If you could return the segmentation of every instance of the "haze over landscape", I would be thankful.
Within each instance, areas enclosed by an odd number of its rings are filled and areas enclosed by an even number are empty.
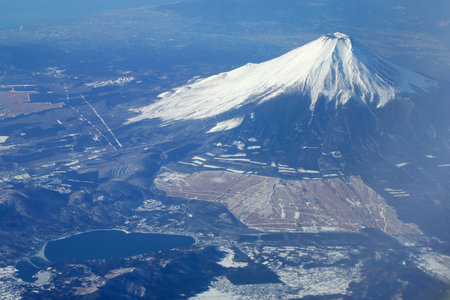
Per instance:
[[[126,1],[116,0],[102,0],[78,1],[70,0],[62,2],[55,0],[42,0],[38,2],[25,0],[18,0],[16,1],[3,1],[0,5],[0,28],[9,28],[40,25],[66,21],[72,19],[81,17],[95,13],[116,9],[123,9],[144,6],[166,4],[174,1],[169,0],[130,0]]]

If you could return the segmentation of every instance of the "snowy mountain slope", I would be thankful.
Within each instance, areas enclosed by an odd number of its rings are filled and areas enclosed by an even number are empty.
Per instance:
[[[420,93],[431,89],[437,86],[435,82],[421,75],[389,62],[363,45],[350,39],[347,35],[340,33],[336,33],[327,35],[272,60],[258,64],[249,64],[231,71],[206,78],[159,95],[160,100],[148,106],[135,110],[141,114],[128,120],[133,122],[148,118],[159,118],[166,122],[176,120],[201,119],[217,115],[251,102],[261,103],[285,93],[300,93],[311,98],[310,110],[314,110],[317,100],[321,97],[325,97],[327,103],[336,99],[336,105],[345,103],[352,97],[357,99],[365,105],[374,105],[381,107],[394,98],[397,93]]]

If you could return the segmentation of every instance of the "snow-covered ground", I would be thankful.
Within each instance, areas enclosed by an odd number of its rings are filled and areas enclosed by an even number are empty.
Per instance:
[[[413,262],[421,269],[426,273],[443,281],[450,284],[450,257],[436,252],[431,252],[427,253],[421,254],[414,257]]]
[[[237,296],[230,292],[222,292],[215,288],[210,288],[209,290],[199,294],[193,297],[189,298],[191,300],[236,300],[240,298],[241,297]]]
[[[47,271],[41,271],[34,275],[38,278],[37,279],[34,283],[37,284],[44,284],[49,283],[50,279],[51,273]]]
[[[277,274],[283,282],[289,286],[297,288],[303,288],[295,295],[300,298],[310,295],[311,296],[341,294],[346,294],[350,283],[361,281],[362,277],[358,266],[351,268],[326,267],[306,269],[302,268],[288,268],[277,270]]]
[[[274,246],[262,246],[246,245],[240,249],[252,260],[266,266],[278,275],[283,283],[234,285],[225,277],[221,276],[214,280],[207,291],[189,299],[193,300],[216,299],[246,299],[284,299],[301,298],[307,296],[346,295],[350,294],[349,284],[359,282],[364,278],[361,272],[362,262],[357,262],[354,266],[346,267],[337,267],[332,265],[339,261],[348,258],[348,248],[339,246],[333,247],[323,247],[307,246],[303,247],[293,246],[278,247]],[[323,267],[304,268],[300,261],[314,261],[316,260],[323,262]],[[231,251],[227,248],[223,248],[222,251]],[[289,264],[281,263],[288,260]],[[230,252],[228,258],[234,254]]]
[[[208,131],[206,132],[209,133],[224,131],[230,130],[239,126],[240,126],[243,120],[243,116],[242,118],[236,118],[218,123],[217,125]]]
[[[18,300],[23,298],[20,295],[23,289],[22,281],[20,279],[16,279],[13,275],[17,270],[13,266],[9,266],[4,268],[0,268],[0,299],[5,300]]]
[[[134,122],[148,118],[159,118],[166,122],[177,120],[200,119],[214,116],[239,107],[251,102],[261,103],[285,93],[300,93],[311,98],[311,110],[313,110],[318,99],[324,96],[327,102],[336,99],[336,104],[345,104],[352,96],[365,105],[372,104],[383,106],[395,97],[397,93],[415,93],[427,91],[437,86],[436,82],[421,75],[391,63],[341,32],[327,35],[274,59],[258,64],[249,64],[228,72],[191,82],[186,85],[159,95],[159,100],[148,106],[134,110],[141,114],[127,121]],[[220,128],[226,128],[223,123]]]
[[[131,76],[132,77],[122,77],[115,80],[100,81],[96,81],[91,83],[86,83],[85,85],[90,87],[97,88],[112,85],[122,85],[126,83],[128,83],[135,80],[135,78]]]
[[[227,268],[242,268],[247,266],[249,264],[247,263],[239,262],[235,262],[234,259],[235,253],[233,250],[224,248],[219,249],[224,252],[227,252],[226,256],[219,262],[217,263]]]

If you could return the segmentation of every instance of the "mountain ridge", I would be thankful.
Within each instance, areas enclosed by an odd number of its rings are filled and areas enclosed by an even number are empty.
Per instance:
[[[314,111],[318,98],[325,98],[326,103],[335,102],[335,106],[346,104],[349,99],[354,98],[367,107],[382,107],[401,93],[416,94],[430,91],[438,86],[437,82],[424,76],[390,62],[372,51],[362,44],[351,39],[348,35],[338,32],[325,35],[316,40],[274,59],[258,64],[247,64],[234,70],[194,81],[168,92],[160,94],[156,102],[148,106],[133,110],[141,114],[128,120],[129,123],[149,118],[159,118],[166,123],[177,120],[202,119],[218,115],[252,102],[259,104],[283,94],[300,93],[311,98],[310,110]]]

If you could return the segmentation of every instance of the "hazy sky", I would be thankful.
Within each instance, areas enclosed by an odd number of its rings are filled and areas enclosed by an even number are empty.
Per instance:
[[[181,0],[0,0],[0,28],[7,28],[25,26],[30,26],[63,21],[93,13],[112,9],[127,8],[160,4],[175,2],[179,2]]]

